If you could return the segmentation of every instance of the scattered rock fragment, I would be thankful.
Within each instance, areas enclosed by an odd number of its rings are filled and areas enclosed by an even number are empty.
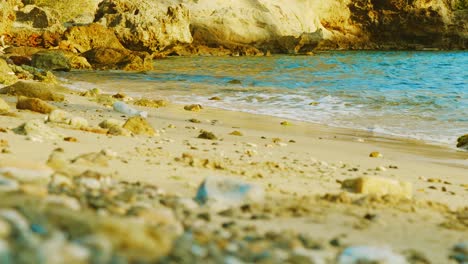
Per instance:
[[[0,193],[5,192],[13,192],[19,190],[20,185],[19,185],[17,181],[0,175]],[[1,239],[1,235],[0,233],[0,237]],[[1,234],[1,230],[0,232]]]
[[[36,140],[40,141],[47,140],[56,140],[64,138],[59,134],[54,131],[43,122],[45,121],[36,119],[37,120],[31,120],[24,123],[18,127],[14,129],[14,132],[18,134],[29,136],[31,140]]]
[[[131,99],[129,99],[130,97],[124,93],[119,93],[121,92],[117,93],[111,96],[113,97],[113,98],[125,101],[129,101]]]
[[[88,127],[88,122],[85,118],[79,117],[72,117],[69,122],[68,124],[73,128],[79,129]]]
[[[137,116],[129,118],[123,126],[126,129],[137,135],[142,135],[155,136],[156,132],[153,127],[149,124],[147,120],[142,117]]]
[[[104,129],[109,129],[114,126],[121,127],[124,125],[124,122],[120,121],[121,120],[111,119],[107,119],[99,123],[99,128],[100,127]]]
[[[369,157],[374,158],[380,158],[384,156],[379,152],[371,152],[369,155]]]
[[[31,65],[36,68],[48,70],[53,71],[71,71],[71,64],[69,60],[62,51],[56,50],[46,50],[48,51],[43,51],[35,53],[32,57]]]
[[[209,98],[209,100],[214,101],[221,101],[222,99],[221,98],[217,96],[212,96],[214,97]]]
[[[184,110],[189,111],[197,112],[202,110],[204,108],[199,104],[190,104],[192,105],[188,105],[184,106]]]
[[[92,88],[94,89],[87,90],[83,92],[80,93],[80,96],[89,97],[95,97],[101,94],[101,93],[100,89],[96,88]]]
[[[197,119],[194,118],[187,120],[192,123],[201,123],[201,121]]]
[[[131,132],[130,131],[126,129],[121,126],[110,126],[112,127],[108,128],[107,134],[109,135],[118,136],[131,136]]]
[[[0,139],[0,147],[9,147],[9,145],[8,141],[4,140],[5,139]]]
[[[198,138],[203,139],[212,140],[216,140],[218,139],[213,133],[208,131],[202,130],[198,137]]]
[[[233,79],[227,82],[229,84],[241,84],[243,83],[239,80],[237,79]]]
[[[452,252],[450,256],[450,258],[456,261],[461,264],[463,264],[468,263],[468,241],[464,241],[457,244],[453,247]]]
[[[245,204],[251,202],[261,202],[264,198],[264,190],[259,186],[226,177],[218,176],[209,176],[201,184],[198,189],[195,199],[198,203],[210,205],[220,209]]]
[[[16,106],[17,109],[29,110],[35,112],[41,113],[44,114],[48,114],[52,112],[55,108],[55,107],[49,104],[38,98],[30,98],[22,96],[21,95],[18,99]]]
[[[468,150],[468,134],[461,136],[457,139],[457,148],[459,148],[463,149]]]
[[[401,255],[397,254],[390,249],[386,247],[366,246],[354,246],[346,248],[339,256],[337,263],[340,264],[347,264],[370,263],[382,263],[403,264],[407,263],[406,259]]]
[[[71,160],[71,163],[77,164],[90,165],[92,166],[95,165],[106,167],[109,165],[108,163],[111,158],[113,158],[112,156],[108,154],[105,150],[102,150],[102,151],[94,153],[89,153],[81,155]]]
[[[71,114],[63,110],[59,109],[55,109],[49,113],[47,120],[49,122],[55,123],[59,123],[68,124],[70,121],[72,117]]]
[[[158,108],[167,106],[169,103],[168,101],[164,100],[155,100],[147,99],[143,98],[143,99],[136,100],[133,104],[139,106],[145,107]]]
[[[38,98],[47,101],[64,101],[65,96],[61,93],[68,92],[68,90],[61,86],[55,84],[51,84],[31,81],[19,81],[14,84],[0,89],[0,94],[6,94],[10,95],[23,96],[33,98]]]
[[[2,158],[0,161],[0,176],[9,178],[25,183],[47,183],[50,178],[54,172],[51,168],[43,164],[29,161],[19,160],[14,159]]]
[[[289,126],[292,124],[290,122],[286,121],[282,121],[280,124],[283,126]]]
[[[10,107],[1,97],[0,99],[0,113],[5,113],[10,111]]]
[[[66,137],[65,136],[64,141],[69,142],[78,142],[78,140],[74,137]]]
[[[4,59],[0,58],[0,84],[10,85],[11,84],[15,83],[18,79],[11,67],[10,67]],[[1,51],[0,53],[1,55]]]
[[[342,184],[342,188],[346,189],[353,192],[364,194],[372,194],[381,196],[386,195],[390,195],[403,197],[411,200],[412,194],[412,187],[411,183],[397,180],[380,177],[365,176],[357,178],[345,180]]]
[[[237,130],[233,131],[229,134],[231,135],[236,136],[243,136],[243,133]]]

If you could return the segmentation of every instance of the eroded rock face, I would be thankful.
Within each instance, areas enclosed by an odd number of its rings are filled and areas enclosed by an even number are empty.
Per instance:
[[[88,0],[72,1],[50,0],[23,0],[23,3],[28,4],[33,4],[43,8],[48,8],[52,9],[57,10],[57,15],[58,19],[62,22],[90,23],[93,21],[95,11],[97,8],[98,0]]]
[[[10,85],[11,84],[15,83],[18,79],[15,75],[13,71],[6,62],[5,60],[1,59],[0,60],[0,84]]]
[[[51,101],[64,101],[64,96],[61,92],[67,92],[67,89],[59,85],[42,83],[31,81],[19,81],[14,84],[0,89],[0,94],[4,94],[37,98],[42,100]]]
[[[189,28],[189,12],[187,8],[176,1],[169,0],[161,1],[141,0],[143,1],[119,0],[105,0],[100,3],[95,17],[95,21],[105,25],[110,28],[114,29],[116,35],[122,44],[128,49],[138,51],[156,51],[161,50],[171,45],[181,43],[190,43],[192,39]]]
[[[71,64],[69,60],[62,51],[44,51],[36,53],[32,57],[32,66],[41,69],[47,70],[66,71],[70,71],[71,67]]]
[[[123,50],[108,48],[94,48],[82,54],[92,66],[96,69],[120,69],[130,71],[139,71],[150,70],[153,68],[152,61],[152,56],[145,52],[134,52],[127,50]]]
[[[299,51],[302,47],[296,47],[303,38],[300,37],[305,34],[317,34],[317,38],[310,38],[309,43],[303,43],[302,45],[313,43],[317,44],[317,40],[321,39],[321,32],[323,28],[312,6],[313,1],[289,1],[285,0],[277,1],[249,1],[245,0],[241,1],[231,0],[227,1],[221,0],[216,1],[204,0],[198,1],[184,1],[189,6],[191,13],[191,28],[195,42],[205,44],[209,46],[218,45],[224,45],[228,47],[245,44],[253,44],[258,47],[266,48],[270,48],[278,52],[293,53]]]
[[[64,40],[61,44],[63,47],[72,51],[82,53],[90,50],[94,48],[109,48],[116,49],[120,50],[125,49],[118,39],[114,34],[114,30],[107,28],[102,25],[93,23],[93,24],[82,26],[74,26],[67,29],[64,34]]]
[[[0,1],[0,35],[10,31],[12,24],[16,17],[15,16],[14,7],[15,1],[13,0],[8,0],[4,1]]]
[[[374,49],[417,49],[430,48],[453,49],[465,49],[468,29],[468,22],[462,15],[466,11],[455,11],[449,1],[436,0],[432,1],[413,0],[409,1],[395,0],[386,1],[380,0],[359,0],[351,1],[342,1],[337,10],[348,10],[348,12],[338,12],[333,16],[329,14],[321,20],[323,25],[332,31],[334,36],[322,46],[326,48],[332,47],[341,48]]]

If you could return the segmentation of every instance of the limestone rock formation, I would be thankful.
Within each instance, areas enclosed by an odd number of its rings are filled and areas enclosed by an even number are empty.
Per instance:
[[[71,67],[71,64],[69,60],[62,51],[45,51],[36,53],[32,56],[32,60],[31,64],[32,66],[40,69],[49,70],[66,71],[70,71]]]
[[[9,85],[15,83],[18,79],[11,68],[10,67],[5,60],[1,59],[0,60],[0,84],[4,84]]]
[[[190,43],[192,39],[189,28],[190,22],[188,9],[176,1],[168,0],[158,1],[144,0],[140,1],[122,0],[105,0],[100,3],[95,17],[95,21],[105,25],[109,28],[112,28],[122,44],[128,49],[138,51],[157,51],[178,43]]]
[[[195,42],[215,46],[222,45],[229,47],[240,45],[252,45],[263,48],[271,48],[277,52],[294,53],[300,51],[302,46],[309,45],[315,46],[322,37],[323,28],[312,5],[313,1],[290,1],[286,0],[274,1],[263,0],[259,1],[241,0],[219,0],[215,1],[207,0],[199,1],[184,1],[190,7],[191,15],[191,27]]]
[[[93,21],[95,11],[96,11],[99,0],[88,0],[72,1],[50,0],[23,0],[24,3],[31,4],[35,5],[42,8],[47,8],[52,9],[57,11],[57,16],[60,22],[89,23]]]
[[[64,97],[63,92],[68,92],[68,90],[61,86],[53,84],[42,83],[31,81],[19,81],[14,84],[0,89],[0,94],[4,94],[37,98],[42,100],[51,101],[64,101]]]
[[[0,36],[10,31],[12,25],[16,18],[14,10],[14,5],[16,1],[14,0],[8,0],[4,1],[0,1]],[[0,49],[2,45],[0,41]]]
[[[62,48],[75,52],[82,53],[90,50],[94,48],[110,48],[114,49],[121,50],[125,49],[118,39],[115,35],[114,30],[105,27],[99,24],[94,23],[88,25],[78,26],[74,26],[67,29],[64,34],[64,39],[60,44]]]
[[[139,71],[150,70],[153,68],[152,61],[152,56],[145,52],[133,52],[128,50],[122,49],[122,50],[107,48],[94,48],[82,54],[92,66],[97,69],[119,69],[131,71]]]

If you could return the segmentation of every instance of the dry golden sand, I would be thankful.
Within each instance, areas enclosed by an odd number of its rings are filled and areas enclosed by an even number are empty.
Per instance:
[[[12,110],[18,115],[0,116],[0,132],[0,139],[5,153],[0,153],[0,159],[7,157],[41,162],[45,163],[54,149],[63,148],[65,157],[71,159],[82,154],[110,149],[118,155],[106,166],[95,166],[95,170],[114,173],[117,178],[129,181],[145,181],[159,186],[167,192],[185,197],[193,197],[200,182],[208,175],[223,175],[237,178],[264,186],[269,197],[266,210],[271,216],[264,219],[238,219],[241,224],[254,225],[263,230],[293,229],[313,236],[322,241],[338,241],[342,245],[388,245],[400,252],[415,250],[423,254],[433,263],[448,263],[448,256],[453,245],[468,238],[468,152],[396,138],[390,138],[348,129],[342,129],[288,120],[289,126],[280,125],[285,120],[271,117],[206,108],[196,112],[186,111],[182,105],[171,104],[158,109],[135,107],[149,112],[148,122],[159,132],[159,136],[152,137],[140,136],[131,137],[115,136],[70,129],[51,125],[56,132],[75,140],[33,142],[11,130],[29,119],[45,118],[46,115],[25,111]],[[366,175],[376,175],[413,183],[413,199],[409,201],[392,198],[364,197],[343,191],[340,184],[343,180]],[[103,120],[111,118],[123,121],[127,118],[109,108],[90,101],[87,97],[67,96],[67,101],[51,103],[56,107],[85,118],[95,127]],[[197,138],[202,129],[215,134],[218,140],[209,140]],[[2,96],[14,109],[16,98]],[[375,151],[381,152],[382,158],[370,158],[369,154]],[[336,254],[331,245],[329,250],[323,254]],[[240,131],[242,136],[230,135],[234,131]],[[197,119],[202,123],[192,123],[189,119]]]

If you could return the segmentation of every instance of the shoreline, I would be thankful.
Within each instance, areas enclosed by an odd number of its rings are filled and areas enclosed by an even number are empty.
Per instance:
[[[456,140],[460,135],[455,135],[452,143],[433,140],[417,138],[416,136],[397,134],[381,132],[375,132],[369,131],[364,128],[358,128],[349,126],[341,125],[326,124],[325,122],[302,120],[297,118],[287,117],[283,117],[276,115],[255,112],[247,109],[236,110],[231,107],[215,106],[208,104],[209,107],[225,111],[239,112],[249,114],[288,120],[296,122],[301,122],[338,129],[350,130],[350,133],[362,133],[363,136],[380,137],[384,139],[387,138],[390,140],[405,140],[410,142],[414,141],[416,143],[426,144],[438,147],[447,148],[453,151],[464,153],[466,151],[456,148]],[[83,84],[75,85],[78,82],[61,77],[63,81],[71,82],[64,85],[71,90],[82,92],[93,87],[98,86],[103,84],[96,84],[92,82],[84,82],[88,86],[79,88]],[[123,92],[135,98],[143,98],[150,93],[145,92],[125,91],[121,88],[113,89],[107,89],[107,86],[104,93],[113,94]],[[165,98],[172,101],[172,98],[169,99],[171,92],[170,90],[163,91],[161,97],[161,91],[155,90],[154,93],[155,94],[154,98]],[[175,100],[176,104],[183,106],[185,102]],[[198,101],[193,99],[191,103],[200,103],[206,106],[204,102],[195,102]],[[186,99],[185,104],[189,103]],[[202,97],[200,94],[196,97]],[[96,73],[100,71],[92,71]],[[83,71],[88,73],[88,70]],[[130,83],[129,81],[125,81]]]

